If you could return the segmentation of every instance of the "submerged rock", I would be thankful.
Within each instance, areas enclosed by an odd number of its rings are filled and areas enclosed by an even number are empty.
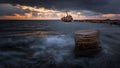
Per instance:
[[[81,30],[76,32],[75,33],[75,52],[77,55],[81,55],[86,56],[97,54],[100,50],[101,48],[99,45],[99,38],[98,40],[99,36],[99,31],[95,30]]]

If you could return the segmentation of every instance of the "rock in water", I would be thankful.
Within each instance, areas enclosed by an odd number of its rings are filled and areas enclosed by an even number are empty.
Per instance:
[[[97,54],[99,51],[100,53],[101,47],[99,45],[99,31],[97,30],[80,30],[76,32],[75,33],[75,53],[78,57],[80,55],[85,56],[89,56]]]

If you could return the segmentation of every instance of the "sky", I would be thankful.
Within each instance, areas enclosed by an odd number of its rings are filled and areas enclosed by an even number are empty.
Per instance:
[[[59,19],[64,16],[66,16],[65,11],[68,11],[69,14],[73,16],[74,19],[120,19],[120,7],[119,9],[120,4],[120,0],[0,0],[0,19],[4,19],[17,20],[42,20],[55,19]]]

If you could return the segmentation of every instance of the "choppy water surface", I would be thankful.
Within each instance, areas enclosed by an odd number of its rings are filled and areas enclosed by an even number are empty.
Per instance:
[[[79,23],[81,22],[66,23],[59,21],[0,21],[0,68],[120,68],[120,27],[116,25],[105,24],[95,23]],[[74,32],[82,29],[96,29],[100,31],[100,42],[103,50],[102,51],[102,52],[94,57],[85,57],[75,58],[74,55],[73,51],[74,49]]]

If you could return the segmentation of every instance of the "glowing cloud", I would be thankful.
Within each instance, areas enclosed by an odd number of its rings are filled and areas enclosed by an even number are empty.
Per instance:
[[[59,19],[64,16],[66,16],[64,9],[63,11],[50,9],[47,9],[43,7],[37,8],[38,7],[25,6],[17,5],[17,7],[22,9],[25,10],[29,10],[33,13],[36,13],[36,16],[34,16],[38,18],[38,17],[42,18],[41,17],[45,19],[48,19],[46,18],[51,19],[49,18],[55,19]],[[70,13],[73,17],[73,18],[77,19],[78,18],[82,16],[80,16],[81,12],[73,11],[69,11],[69,15]]]
[[[4,4],[4,5],[2,3],[2,7],[0,7],[1,10],[1,8],[3,9],[6,11],[6,10],[10,10],[8,11],[13,13],[10,15],[5,14],[7,13],[7,11],[4,15],[4,12],[1,17],[0,15],[0,19],[22,19],[26,20],[25,19],[37,20],[41,20],[45,19],[43,20],[54,19],[59,19],[59,21],[61,17],[66,16],[65,10],[59,10],[51,9],[47,9],[43,7],[39,7],[33,6],[35,7],[22,5],[17,4],[19,5]],[[100,19],[111,18],[109,19],[114,18],[120,18],[120,14],[104,14],[91,11],[85,10],[81,10],[77,11],[79,10],[75,11],[77,10],[72,10],[68,12],[70,13],[69,14],[73,16],[74,19]],[[16,11],[15,9],[19,10],[20,11]],[[4,8],[4,6],[7,7],[8,8]],[[12,11],[14,8],[14,12],[12,12]],[[11,8],[13,9],[8,9]]]
[[[104,14],[101,16],[109,18],[117,16],[117,14]]]

